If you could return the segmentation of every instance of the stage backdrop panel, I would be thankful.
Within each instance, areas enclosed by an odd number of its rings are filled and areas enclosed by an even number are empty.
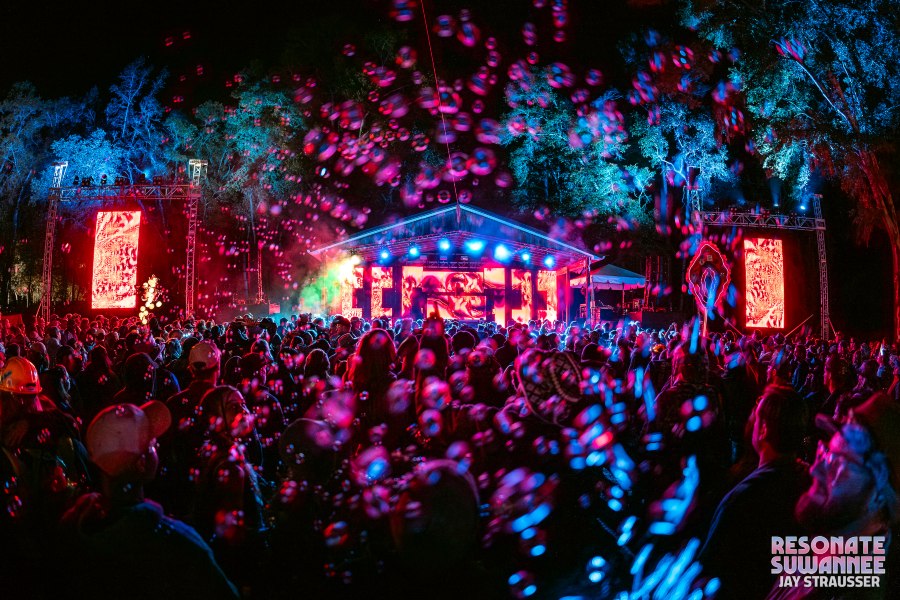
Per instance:
[[[101,211],[97,213],[94,252],[92,288],[92,309],[127,308],[135,308],[137,296],[136,294],[138,251],[141,211]]]
[[[785,318],[784,263],[783,245],[781,239],[761,238],[744,238],[744,245],[746,326],[750,328],[783,329]]]

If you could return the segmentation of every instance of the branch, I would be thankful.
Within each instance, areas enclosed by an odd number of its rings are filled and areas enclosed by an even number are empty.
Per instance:
[[[851,129],[858,133],[851,120],[844,112],[839,109],[829,97],[817,79],[806,67],[802,62],[795,60],[793,61],[800,66],[813,82],[820,92],[822,96],[837,113],[846,120]]]
[[[855,102],[858,107],[863,107],[856,92],[856,87],[852,83],[852,78],[848,70],[844,61],[838,52],[834,52],[848,80],[850,92],[854,97]],[[826,35],[826,37],[830,42],[834,49],[834,43],[829,36]]]

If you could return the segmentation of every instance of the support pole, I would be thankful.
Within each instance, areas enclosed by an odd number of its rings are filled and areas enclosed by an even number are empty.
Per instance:
[[[591,260],[589,257],[586,261],[587,265],[588,291],[588,309],[587,313],[589,317],[588,324],[589,322],[589,327],[593,328],[595,323],[594,306],[594,287],[591,269]],[[599,314],[598,319],[599,321]]]
[[[196,283],[196,241],[199,222],[199,205],[201,192],[200,183],[208,165],[208,160],[190,159],[189,164],[191,183],[188,201],[188,232],[186,249],[185,290],[185,317],[194,317],[196,291],[195,287]]]
[[[263,291],[262,274],[262,248],[257,243],[257,264],[256,268],[257,272],[257,296],[256,303],[261,304],[265,303],[265,296]]]
[[[816,223],[816,237],[819,265],[820,310],[820,329],[823,339],[827,337],[828,328],[830,320],[829,294],[828,283],[827,260],[824,233],[825,235],[825,223],[822,216],[821,203],[821,195],[815,194],[812,201]]]
[[[62,185],[68,162],[54,162],[53,167],[54,171],[53,178],[49,192],[45,238],[42,269],[42,284],[41,299],[37,315],[44,320],[45,325],[48,321],[51,314],[52,294],[52,265],[55,240],[55,232]]]

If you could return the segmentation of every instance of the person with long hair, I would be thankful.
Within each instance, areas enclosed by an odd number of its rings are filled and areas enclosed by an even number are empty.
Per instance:
[[[373,329],[362,336],[353,355],[348,359],[349,367],[344,379],[351,384],[354,394],[365,394],[366,400],[362,403],[368,426],[377,425],[390,419],[385,401],[386,394],[389,387],[396,379],[393,370],[398,357],[390,336],[383,329]]]
[[[249,438],[255,431],[255,420],[241,393],[235,387],[220,385],[211,389],[203,397],[197,410],[198,424],[206,430],[205,440],[198,452],[196,498],[193,522],[199,532],[206,538],[226,572],[233,573],[239,583],[247,583],[258,569],[262,551],[264,526],[262,496],[256,472],[246,458],[240,440]]]

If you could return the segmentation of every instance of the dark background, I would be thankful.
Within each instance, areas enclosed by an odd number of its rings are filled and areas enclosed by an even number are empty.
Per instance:
[[[303,62],[304,69],[328,71],[346,41],[357,42],[374,29],[398,29],[421,34],[421,17],[398,28],[388,16],[388,0],[302,0],[294,2],[143,3],[136,5],[103,3],[61,5],[19,1],[0,3],[0,54],[4,59],[0,75],[0,93],[5,94],[12,82],[27,80],[35,84],[41,96],[81,96],[94,87],[105,91],[124,67],[139,56],[146,56],[153,64],[169,68],[170,84],[162,99],[167,104],[175,94],[184,96],[186,108],[208,99],[226,97],[225,81],[240,69],[253,65],[276,72],[284,64]],[[832,319],[836,327],[852,335],[875,336],[890,330],[890,257],[884,235],[876,231],[867,247],[854,242],[850,204],[837,189],[822,189],[826,219]],[[663,29],[674,20],[673,8],[664,0],[571,0],[569,38],[563,45],[551,42],[548,35],[540,35],[537,49],[545,60],[572,60],[601,68],[611,83],[623,89],[627,83],[617,48],[630,32],[647,26]],[[525,55],[520,33],[523,22],[534,21],[542,32],[548,25],[548,8],[537,14],[530,0],[491,0],[487,2],[463,2],[456,0],[426,0],[429,19],[469,7],[484,36],[497,35],[505,58]],[[808,305],[818,303],[814,234],[807,234],[812,243],[795,246],[805,254],[796,258],[809,272],[794,271],[786,282],[789,299],[805,293],[808,299],[788,307],[788,330],[819,307]],[[440,75],[469,67],[458,57],[442,57],[438,47],[435,58]],[[203,65],[203,76],[197,76],[197,65]]]

